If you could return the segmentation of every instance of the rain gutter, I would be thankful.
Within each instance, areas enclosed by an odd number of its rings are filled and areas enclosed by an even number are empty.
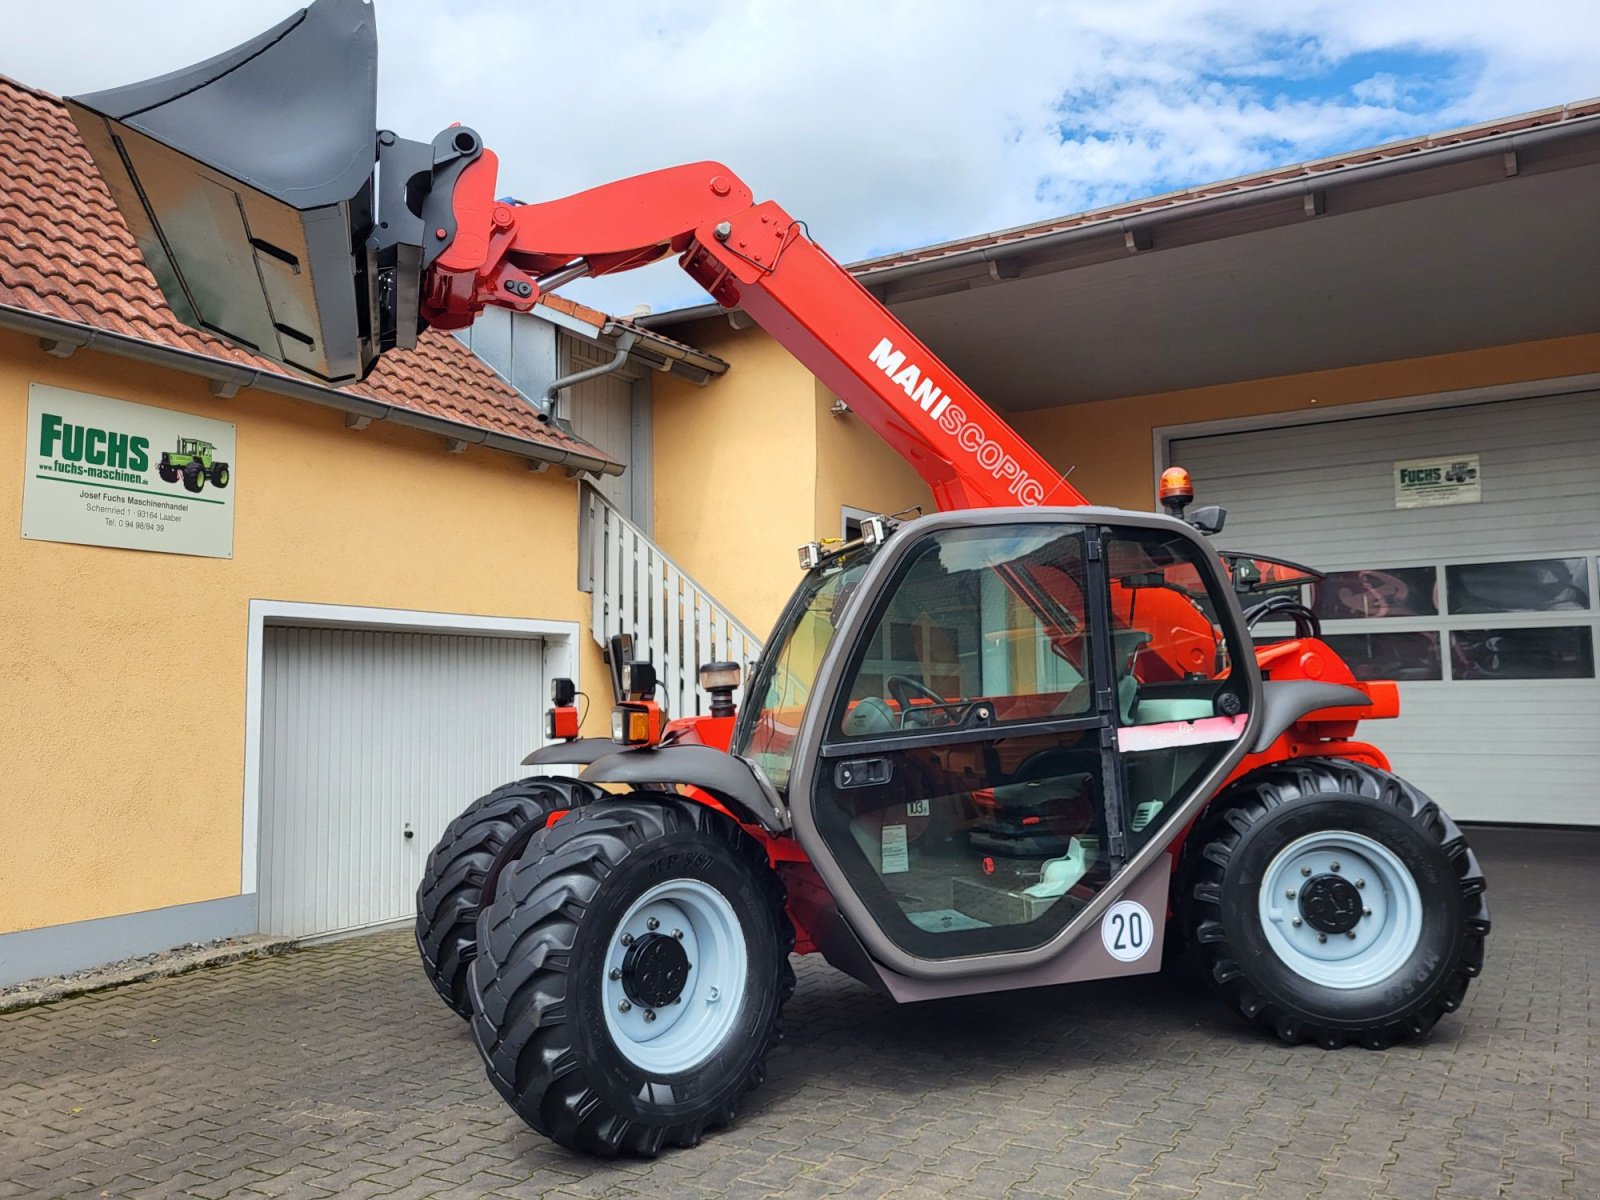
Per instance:
[[[234,364],[202,354],[0,304],[0,327],[38,338],[43,349],[63,359],[80,349],[93,349],[116,356],[185,372],[208,380],[214,396],[230,398],[246,387],[257,389],[345,413],[349,424],[362,428],[377,420],[441,436],[452,450],[463,450],[469,445],[479,445],[526,459],[539,469],[560,465],[572,473],[621,475],[623,465],[578,452],[487,430],[480,426],[448,420],[280,374]]]

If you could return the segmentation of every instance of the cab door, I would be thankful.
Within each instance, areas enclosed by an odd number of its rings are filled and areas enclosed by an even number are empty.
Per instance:
[[[831,648],[802,728],[792,804],[797,833],[859,935],[905,965],[1044,952],[1103,893],[1116,888],[1135,852],[1168,825],[1187,789],[1232,749],[1244,725],[1231,719],[1196,733],[1196,726],[1219,715],[1217,698],[1232,685],[1228,640],[1194,601],[1166,585],[1170,570],[1205,589],[1204,548],[1189,531],[1156,517],[1156,534],[1018,514],[952,514],[915,523],[898,534],[868,576]],[[1130,950],[1148,949],[1158,931],[1153,914],[1122,926]],[[1177,646],[1175,664],[1161,655]]]

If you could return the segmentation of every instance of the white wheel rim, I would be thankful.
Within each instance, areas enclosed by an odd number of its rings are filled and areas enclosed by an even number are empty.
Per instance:
[[[1366,988],[1387,980],[1411,957],[1421,937],[1423,907],[1413,875],[1390,849],[1364,835],[1335,830],[1310,834],[1287,845],[1265,871],[1257,906],[1265,937],[1278,958],[1296,974],[1313,983],[1342,990]],[[1357,889],[1363,911],[1349,932],[1321,932],[1304,914],[1299,889],[1324,875],[1346,880]]]
[[[730,902],[719,890],[699,880],[680,879],[653,886],[632,905],[611,934],[603,964],[602,995],[607,1030],[615,1047],[630,1063],[653,1074],[674,1075],[701,1065],[721,1048],[737,1020],[745,997],[749,960],[743,929]],[[687,976],[677,1000],[653,1009],[630,998],[622,972],[632,943],[651,935],[674,937],[681,945],[690,963]]]

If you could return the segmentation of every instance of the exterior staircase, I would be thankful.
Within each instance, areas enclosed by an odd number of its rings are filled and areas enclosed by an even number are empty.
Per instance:
[[[640,528],[627,519],[596,489],[584,483],[580,502],[579,587],[592,595],[591,635],[604,647],[615,633],[631,634],[636,658],[647,660],[656,666],[667,718],[703,713],[709,709],[709,697],[698,689],[697,668],[710,661],[738,662],[748,679],[751,664],[761,651],[762,642],[662,551]],[[743,686],[735,694],[735,704],[742,703]]]

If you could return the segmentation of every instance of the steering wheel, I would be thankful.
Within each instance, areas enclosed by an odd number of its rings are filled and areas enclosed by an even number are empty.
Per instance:
[[[947,699],[919,680],[902,675],[892,675],[885,678],[885,686],[900,710],[902,725],[907,714],[912,710],[912,696],[920,696],[937,705],[944,705],[948,703]]]

